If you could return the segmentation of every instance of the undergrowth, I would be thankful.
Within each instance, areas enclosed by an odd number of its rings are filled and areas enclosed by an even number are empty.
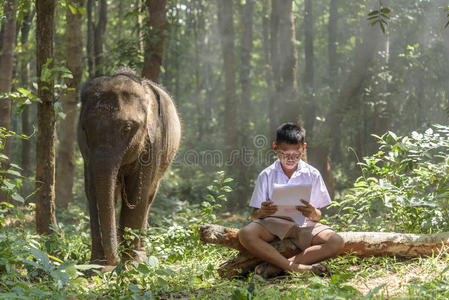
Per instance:
[[[142,239],[146,246],[146,253],[138,253],[140,260],[118,265],[112,272],[102,273],[99,266],[89,264],[90,248],[89,220],[84,208],[72,203],[67,211],[58,212],[59,223],[50,236],[40,236],[35,233],[34,223],[29,219],[35,209],[32,204],[17,207],[6,203],[0,203],[0,299],[89,299],[93,298],[134,299],[316,299],[449,299],[449,255],[446,248],[431,257],[404,260],[392,257],[364,258],[349,256],[331,259],[327,262],[334,274],[329,278],[320,278],[310,274],[293,274],[267,281],[252,273],[246,278],[229,280],[220,278],[216,270],[220,263],[230,258],[236,251],[210,245],[204,245],[199,240],[198,229],[201,224],[213,222],[225,224],[214,215],[226,198],[226,194],[231,191],[230,181],[223,172],[219,172],[208,187],[209,193],[199,205],[178,201],[176,208],[170,210],[156,204],[150,219],[150,228],[141,232],[126,230],[125,243],[129,243],[136,238]],[[379,153],[361,163],[365,174],[336,206],[340,208],[339,215],[326,219],[340,228],[389,230],[398,228],[402,231],[423,232],[446,229],[448,224],[437,216],[447,216],[447,158],[441,155],[441,148],[434,148],[434,138],[439,139],[447,128],[440,128],[422,135],[421,140],[429,145],[420,144],[418,148],[410,144],[417,143],[419,136],[412,138],[397,137],[390,133],[379,138],[382,144]],[[435,174],[429,180],[430,185],[418,182],[430,173]],[[410,201],[422,195],[427,195],[422,202]],[[408,218],[414,218],[413,223],[397,224]],[[446,139],[440,143],[446,152]],[[17,190],[10,186],[11,195]]]

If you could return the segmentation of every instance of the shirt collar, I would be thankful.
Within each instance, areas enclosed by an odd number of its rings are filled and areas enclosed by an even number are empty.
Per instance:
[[[284,172],[283,170],[279,159],[278,158],[275,162],[275,168],[277,171]],[[305,163],[301,158],[298,163],[297,170],[296,168],[295,173],[301,170],[303,167]]]

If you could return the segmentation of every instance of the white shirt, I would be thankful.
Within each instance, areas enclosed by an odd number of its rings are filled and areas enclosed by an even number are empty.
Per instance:
[[[289,179],[283,170],[279,158],[273,164],[266,168],[259,174],[252,196],[249,207],[260,208],[262,202],[271,200],[272,198],[274,183],[281,184],[312,185],[310,203],[317,208],[322,208],[331,204],[331,200],[324,182],[321,175],[318,170],[300,159],[297,169]]]

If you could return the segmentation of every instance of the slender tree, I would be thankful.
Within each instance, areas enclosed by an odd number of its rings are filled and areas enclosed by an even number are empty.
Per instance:
[[[329,85],[331,89],[331,98],[335,100],[337,85],[336,86],[337,81],[336,79],[337,75],[337,25],[339,16],[338,11],[338,5],[339,0],[330,0],[328,26],[328,67]]]
[[[248,134],[250,126],[251,98],[251,84],[250,80],[251,64],[251,54],[253,46],[253,26],[254,0],[246,0],[244,5],[240,5],[240,23],[243,28],[240,38],[241,54],[239,75],[239,79],[241,87],[241,95],[239,115],[240,123],[240,141],[241,149],[246,151],[252,146]],[[240,188],[237,191],[237,196],[239,206],[246,205],[245,201],[240,201],[243,199],[247,199],[249,195],[247,187],[249,184],[250,175],[248,173],[248,168],[243,156],[240,160],[239,177],[238,179]]]
[[[106,29],[107,19],[107,0],[99,0],[99,15],[98,22],[95,26],[94,37],[94,46],[95,68],[95,75],[98,76],[102,74],[104,69],[103,61],[104,43],[105,45],[104,37]]]
[[[274,89],[271,95],[269,103],[269,109],[271,112],[272,116],[270,116],[270,133],[272,134],[279,125],[279,107],[283,105],[277,101],[281,98],[281,93],[280,64],[281,64],[278,44],[279,42],[279,27],[280,11],[282,8],[280,5],[280,1],[272,0],[271,3],[270,26],[270,60],[272,75],[272,80]]]
[[[331,152],[333,160],[336,161],[340,160],[341,156],[340,149],[341,133],[341,129],[340,125],[348,108],[353,107],[356,105],[359,98],[359,93],[365,80],[367,77],[368,71],[378,47],[379,32],[378,28],[366,25],[362,33],[363,39],[361,43],[357,44],[354,50],[354,63],[343,84],[338,95],[327,115],[326,121],[328,134],[332,137],[332,145]]]
[[[1,36],[0,55],[0,94],[11,92],[11,84],[13,71],[14,57],[14,49],[16,37],[16,20],[17,0],[8,0],[4,2],[4,13],[6,17],[6,22],[2,27],[3,31]],[[11,130],[11,100],[8,98],[0,99],[0,126],[7,130]],[[5,141],[3,152],[5,155],[9,157],[9,142]],[[0,191],[0,202],[5,201],[8,199],[7,195]],[[7,169],[9,165],[9,161],[4,161],[1,165],[1,169]]]
[[[157,83],[162,63],[163,53],[163,47],[165,39],[166,21],[166,0],[147,0],[146,5],[149,16],[147,23],[147,29],[144,40],[144,62],[142,76],[156,82]]]
[[[47,62],[53,58],[54,22],[55,16],[56,0],[36,0],[37,23],[36,24],[36,48],[38,83],[38,95],[41,101],[38,105],[38,133],[36,151],[36,160],[37,164],[36,177],[36,229],[39,234],[48,233],[52,232],[51,225],[56,225],[55,208],[55,152],[56,130],[56,119],[54,105],[54,83],[52,79],[42,80],[41,74]],[[47,67],[51,68],[52,64]]]
[[[270,133],[274,132],[277,125],[275,110],[275,100],[273,94],[273,77],[272,70],[270,66],[272,66],[271,59],[270,28],[272,28],[270,25],[270,20],[268,11],[269,5],[268,0],[264,0],[262,4],[262,27],[263,45],[263,49],[265,64],[264,72],[265,76],[266,87],[266,95],[268,104],[267,107],[268,109],[267,114],[269,121],[269,129],[268,127]]]
[[[279,0],[279,41],[280,67],[281,95],[282,103],[280,104],[282,108],[281,115],[281,122],[292,121],[299,121],[301,118],[301,107],[298,95],[298,85],[297,74],[298,56],[296,48],[295,26],[292,8],[292,0]]]
[[[236,87],[235,59],[234,46],[234,41],[235,37],[233,19],[233,5],[232,1],[226,0],[218,0],[218,23],[222,49],[225,79],[225,90],[224,113],[224,122],[225,142],[228,152],[235,147],[237,139],[237,133],[236,118],[237,114]]]
[[[84,0],[68,0],[66,12],[66,30],[65,35],[67,68],[72,72],[72,78],[65,81],[69,89],[67,94],[62,97],[61,102],[63,110],[67,116],[61,123],[61,134],[57,160],[56,202],[59,206],[66,207],[72,200],[73,196],[72,191],[75,167],[75,150],[74,145],[77,114],[77,105],[79,101],[79,94],[82,72],[82,37],[81,33],[82,15],[78,9],[74,15],[69,7],[69,3],[75,7],[82,7]]]
[[[32,175],[31,156],[31,139],[22,139],[21,165],[23,170],[23,175],[28,177]],[[28,42],[29,34],[31,27],[32,21],[34,17],[35,11],[31,11],[31,5],[28,6],[25,14],[23,18],[23,21],[21,29],[21,43],[22,47],[26,46]],[[23,110],[21,118],[22,128],[22,133],[28,136],[32,135],[32,127],[30,123],[30,105],[26,105]],[[22,59],[20,69],[21,83],[23,87],[28,87],[29,83],[28,82],[30,74],[30,64],[28,59]]]
[[[313,42],[314,40],[313,27],[312,0],[304,0],[304,47],[305,67],[305,71],[303,79],[305,104],[304,125],[308,132],[308,136],[309,142],[312,138],[313,130],[316,112],[316,105],[314,97],[315,92],[314,81],[314,47]]]
[[[296,121],[300,118],[299,113],[300,113],[298,93],[297,70],[298,57],[296,49],[296,41],[294,23],[294,18],[292,10],[292,0],[280,0],[278,1],[271,1],[270,43],[271,65],[275,90],[272,95],[272,99],[269,107],[275,109],[279,106],[279,112],[275,112],[278,116],[281,122]],[[274,133],[274,127],[270,129]]]
[[[95,69],[94,58],[95,54],[94,39],[95,25],[93,15],[94,4],[94,0],[87,0],[87,5],[86,9],[87,13],[87,19],[86,44],[87,60],[89,76],[92,77],[95,75]]]

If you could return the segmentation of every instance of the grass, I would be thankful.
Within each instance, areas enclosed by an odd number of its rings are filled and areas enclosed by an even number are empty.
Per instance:
[[[88,219],[80,208],[74,207],[58,217],[62,224],[56,232],[48,238],[35,235],[34,224],[30,219],[32,208],[9,210],[6,225],[0,232],[0,299],[88,299],[92,298],[125,299],[315,299],[449,299],[449,254],[446,248],[434,257],[399,259],[393,257],[361,258],[349,256],[330,259],[328,263],[334,274],[329,278],[319,278],[310,274],[294,274],[266,281],[250,273],[249,278],[229,280],[220,278],[215,269],[235,252],[221,247],[201,244],[195,234],[195,227],[205,221],[192,215],[192,210],[162,217],[143,237],[148,247],[144,262],[120,267],[110,273],[102,273],[92,268],[86,272],[77,265],[86,264],[89,256]]]

